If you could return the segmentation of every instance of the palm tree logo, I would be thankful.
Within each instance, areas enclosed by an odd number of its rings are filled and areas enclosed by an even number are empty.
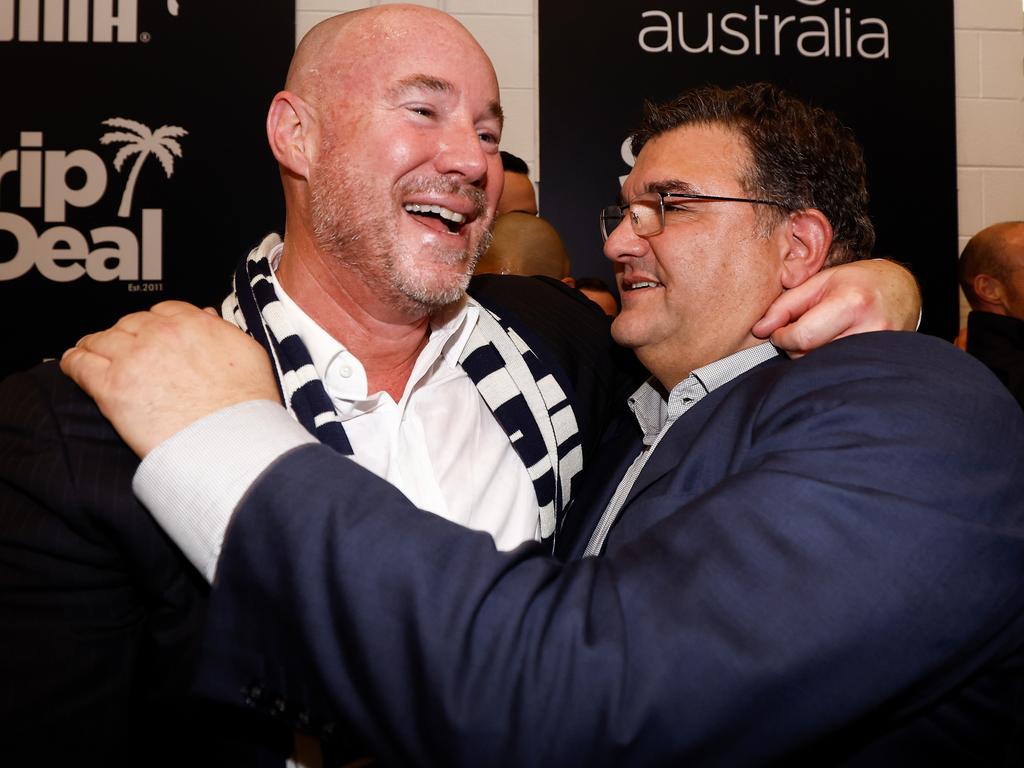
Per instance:
[[[113,161],[114,168],[119,172],[126,160],[133,155],[137,156],[129,174],[118,212],[118,216],[124,218],[129,216],[134,189],[141,167],[150,155],[155,155],[160,162],[168,178],[172,176],[175,157],[182,157],[181,145],[174,139],[189,133],[179,126],[163,126],[154,131],[139,122],[123,118],[111,118],[103,121],[104,125],[125,130],[105,133],[100,139],[100,144],[126,143],[117,153]]]

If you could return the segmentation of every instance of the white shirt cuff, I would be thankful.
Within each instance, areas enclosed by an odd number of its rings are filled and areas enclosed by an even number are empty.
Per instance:
[[[212,583],[226,529],[232,515],[243,495],[264,470],[287,451],[317,441],[277,403],[267,400],[245,402],[220,410],[193,423],[160,444],[142,461],[133,478],[133,489],[137,497],[200,572]]]

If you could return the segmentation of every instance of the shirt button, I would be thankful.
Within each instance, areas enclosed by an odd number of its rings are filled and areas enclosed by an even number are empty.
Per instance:
[[[349,378],[352,374],[352,367],[346,364],[341,366],[339,370],[339,374],[344,378]]]

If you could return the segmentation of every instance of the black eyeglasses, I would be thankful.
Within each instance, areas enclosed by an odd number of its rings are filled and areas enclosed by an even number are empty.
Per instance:
[[[656,235],[663,231],[665,223],[665,214],[664,199],[669,198],[687,200],[696,200],[742,202],[784,207],[781,203],[767,200],[669,192],[645,192],[631,199],[627,205],[613,205],[604,207],[600,214],[600,224],[602,237],[605,241],[625,217],[628,210],[631,225],[635,234],[642,237],[648,237]]]

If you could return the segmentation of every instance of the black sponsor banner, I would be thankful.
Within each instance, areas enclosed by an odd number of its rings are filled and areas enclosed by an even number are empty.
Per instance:
[[[602,256],[597,211],[618,198],[621,180],[630,170],[632,158],[623,140],[638,120],[643,99],[664,100],[691,86],[708,83],[727,85],[763,80],[773,81],[814,103],[836,111],[856,133],[866,152],[872,215],[878,233],[876,253],[908,264],[920,282],[924,298],[923,331],[952,339],[958,328],[956,279],[957,241],[953,2],[895,3],[878,0],[653,0],[641,3],[582,0],[539,0],[541,209],[560,231],[571,254],[574,274],[612,277],[611,266]]]
[[[270,99],[281,86],[294,45],[294,1],[272,0],[250,4],[179,0],[0,0],[0,70],[3,74],[5,108],[0,123],[0,303],[5,342],[0,358],[0,376],[59,354],[82,334],[110,324],[119,316],[170,298],[217,306],[228,290],[233,266],[266,232],[283,227],[283,208],[276,166],[266,144],[264,122]]]

